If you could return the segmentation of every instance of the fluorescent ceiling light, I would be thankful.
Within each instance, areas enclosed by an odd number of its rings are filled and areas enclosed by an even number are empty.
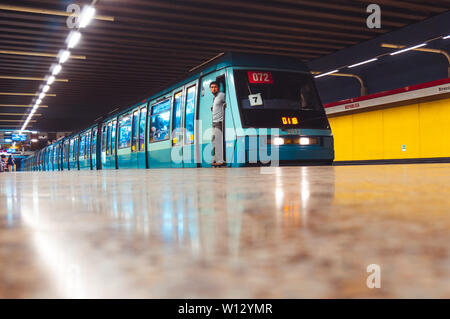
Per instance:
[[[55,81],[55,75],[54,77],[53,75],[49,77],[47,81],[47,84],[50,85]]]
[[[349,66],[349,68],[353,68],[361,65],[373,62],[378,60],[378,58],[374,58],[369,60],[368,60],[358,63],[354,64]]]
[[[425,43],[418,45],[404,49],[394,52],[390,54],[391,56],[406,52],[411,50],[415,50],[414,49],[422,47],[428,45]]]
[[[45,96],[46,94],[42,92],[41,94],[40,92],[39,99],[41,99],[42,100]]]
[[[74,48],[78,43],[81,37],[81,33],[77,31],[71,31],[68,36],[66,40],[67,45],[68,43],[68,48]]]
[[[64,63],[69,59],[70,55],[70,51],[66,50],[61,50],[59,54],[58,53],[59,59],[59,63],[62,64]]]
[[[52,69],[52,75],[56,75],[59,74],[60,70],[61,72],[62,67],[59,63],[58,65],[55,65]]]
[[[79,24],[79,28],[84,28],[91,22],[95,15],[95,13],[96,11],[94,7],[90,6],[84,6],[80,16]]]
[[[35,103],[35,105],[39,105],[42,101],[42,99],[38,99]]]
[[[450,38],[450,35],[446,35],[448,36],[443,37],[443,39],[447,39]]]
[[[318,78],[328,75],[335,73],[336,73],[340,70],[334,70],[329,72],[328,72],[315,76],[315,78]]]
[[[42,90],[45,94],[50,88],[50,86],[49,85],[45,85]]]

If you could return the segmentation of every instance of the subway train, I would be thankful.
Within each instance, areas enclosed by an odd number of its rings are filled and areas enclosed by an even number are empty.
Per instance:
[[[212,112],[213,96],[210,90],[210,83],[214,81],[225,95],[223,142],[226,166],[233,167],[261,165],[332,164],[334,157],[333,137],[327,117],[317,91],[313,77],[305,64],[297,60],[285,57],[228,52],[220,55],[191,70],[182,81],[134,105],[122,109],[103,118],[93,125],[57,141],[25,159],[25,170],[34,171],[88,170],[103,169],[211,167]]]

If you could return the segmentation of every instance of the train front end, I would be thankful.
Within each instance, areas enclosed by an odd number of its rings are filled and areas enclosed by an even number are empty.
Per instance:
[[[237,143],[242,152],[236,152],[235,162],[245,162],[245,165],[271,165],[332,164],[334,157],[334,146],[332,132],[312,76],[308,71],[284,70],[269,68],[255,68],[235,67],[231,72],[232,81],[239,115],[241,127],[237,132]]]

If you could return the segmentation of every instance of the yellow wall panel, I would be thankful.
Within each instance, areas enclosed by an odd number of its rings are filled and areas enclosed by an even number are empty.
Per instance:
[[[428,102],[384,109],[334,117],[329,119],[335,141],[335,161],[390,159],[417,158],[450,157],[450,98]]]
[[[367,112],[355,114],[353,116],[353,160],[368,160],[383,159],[383,115],[382,111],[374,111],[372,112]]]
[[[428,102],[419,104],[420,126],[420,143],[421,147],[420,152],[420,157],[426,158],[435,157],[450,157],[450,99]]]
[[[333,133],[334,138],[335,152],[335,161],[341,161],[352,160],[352,139],[353,135],[352,120],[353,116],[350,115],[329,118],[331,129]]]
[[[418,158],[420,156],[419,121],[419,109],[418,104],[408,105],[409,106],[396,107],[383,110],[383,121],[384,125],[383,130],[384,152],[384,159]]]

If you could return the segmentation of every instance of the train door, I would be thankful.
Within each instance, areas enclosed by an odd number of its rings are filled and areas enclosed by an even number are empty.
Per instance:
[[[60,142],[57,146],[57,170],[60,171],[62,170],[61,159],[61,149],[62,145]]]
[[[92,130],[91,147],[91,167],[93,170],[97,169],[97,129],[98,131],[97,127]]]
[[[52,162],[53,166],[53,171],[57,171],[58,169],[57,161],[58,157],[57,155],[58,153],[58,149],[59,145],[57,144],[55,144],[53,148],[53,158]]]
[[[137,151],[137,167],[140,168],[146,168],[147,166],[146,153],[146,142],[145,144],[146,138],[147,114],[147,104],[145,104],[140,107],[139,114],[138,142]]]
[[[63,168],[69,169],[69,151],[70,147],[69,142],[70,144],[69,140],[65,140],[64,142],[63,157]]]
[[[90,129],[85,135],[85,146],[86,150],[85,151],[85,155],[86,169],[90,170],[92,169],[91,162],[91,134],[92,136],[91,131]]]
[[[172,95],[168,94],[157,100],[151,102],[149,122],[148,141],[148,160],[150,168],[154,168],[171,167],[171,148],[170,131],[171,109],[171,101]]]
[[[80,136],[79,145],[79,153],[77,157],[79,162],[79,165],[80,169],[85,169],[86,164],[85,162],[86,144],[86,138],[85,134],[81,134]]]
[[[103,125],[102,134],[102,169],[116,169],[115,151],[115,147],[112,146],[115,145],[115,132],[116,120],[107,122]],[[114,125],[114,130],[113,128]]]
[[[184,167],[197,167],[197,159],[199,155],[197,153],[196,144],[200,143],[200,135],[196,126],[196,112],[197,90],[197,82],[191,84],[186,86],[184,106],[183,131],[182,158]]]
[[[132,113],[131,126],[131,145],[128,154],[123,154],[123,158],[126,162],[123,167],[130,168],[137,168],[138,166],[138,161],[139,139],[139,109],[135,109]]]
[[[111,124],[111,137],[109,146],[110,148],[110,164],[111,168],[116,169],[118,168],[117,158],[116,141],[117,121],[118,120],[114,119]]]
[[[219,92],[225,93],[227,105],[230,105],[227,95],[227,88],[225,78],[225,69],[205,76],[201,80],[201,90],[199,100],[199,111],[198,113],[199,123],[201,123],[202,133],[201,145],[199,145],[199,149],[202,153],[202,166],[211,167],[212,153],[212,112],[211,108],[213,104],[214,97],[210,89],[210,84],[215,81],[219,87]],[[227,127],[234,127],[231,115],[230,108],[226,106],[225,111],[223,133],[224,138],[223,139],[224,143],[226,138]],[[226,161],[226,152],[224,151],[224,158]],[[225,150],[225,143],[223,149]]]
[[[132,120],[132,113],[127,113],[120,116],[118,120],[117,147],[117,156],[118,168],[128,168],[130,164],[131,142]]]
[[[79,142],[78,137],[77,137],[73,139],[73,153],[71,159],[71,169],[76,170],[78,169],[78,156]]]
[[[184,120],[183,114],[184,88],[174,92],[173,97],[172,125],[172,147],[174,148],[171,155],[172,159],[172,164],[170,165],[174,168],[178,168],[183,167],[182,157],[183,135],[183,130]]]

